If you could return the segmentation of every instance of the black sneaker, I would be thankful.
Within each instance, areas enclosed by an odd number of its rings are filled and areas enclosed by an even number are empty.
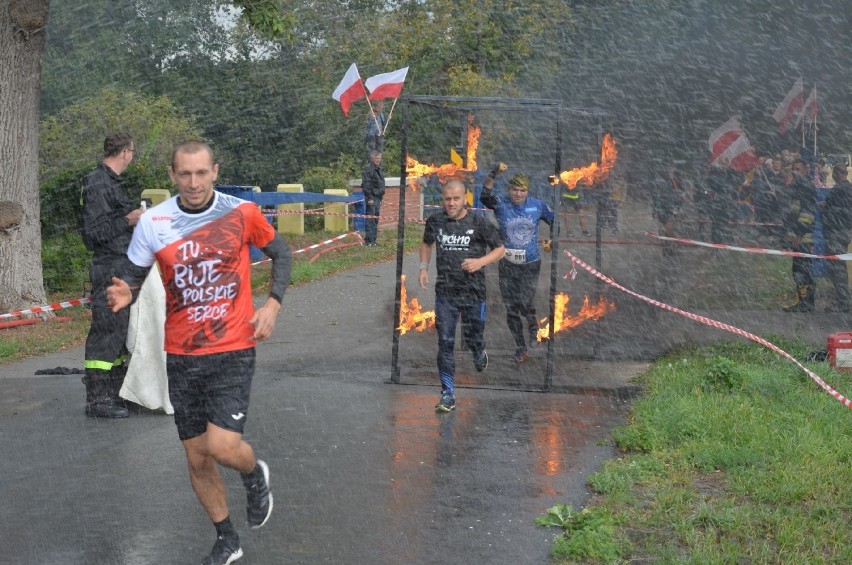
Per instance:
[[[435,405],[436,412],[451,412],[455,407],[455,402],[454,395],[450,394],[443,394],[440,399],[439,403]]]
[[[273,498],[269,489],[269,480],[270,474],[268,466],[264,461],[257,459],[257,465],[261,467],[263,474],[263,479],[251,484],[246,484],[247,494],[247,522],[251,528],[256,529],[262,527],[268,520],[271,514],[273,507]]]
[[[239,539],[229,541],[222,537],[218,537],[210,554],[202,561],[202,565],[228,565],[238,560],[243,556],[243,552],[239,544]]]
[[[585,230],[582,232],[584,237],[591,237],[591,233],[589,231]]]
[[[513,356],[513,361],[518,364],[520,364],[527,360],[528,356],[527,348],[522,347],[518,347]]]
[[[488,357],[487,352],[483,351],[481,355],[477,358],[474,358],[474,366],[477,372],[482,372],[487,368],[488,364]]]

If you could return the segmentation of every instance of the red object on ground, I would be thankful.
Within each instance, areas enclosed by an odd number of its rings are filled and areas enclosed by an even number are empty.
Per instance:
[[[44,320],[39,317],[34,318],[20,319],[5,322],[0,322],[0,329],[4,329],[28,325],[34,325]],[[48,318],[47,321],[62,322],[72,321],[70,320],[74,319],[70,316],[63,316],[59,317]]]
[[[828,356],[829,364],[839,370],[844,371],[852,371],[852,332],[838,332],[828,337]]]
[[[28,325],[32,325],[40,322],[43,320],[40,318],[30,318],[26,319],[20,319],[7,322],[0,322],[0,329],[5,329],[20,326]]]
[[[361,244],[359,241],[354,243],[340,244],[323,249],[316,253],[309,261],[309,263],[313,263],[321,256],[330,251],[343,249]]]

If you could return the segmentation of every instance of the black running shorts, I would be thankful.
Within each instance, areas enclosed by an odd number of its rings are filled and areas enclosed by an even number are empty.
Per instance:
[[[224,429],[242,434],[247,419],[251,386],[255,365],[255,348],[229,352],[197,356],[167,354],[167,368],[170,401],[173,406],[175,421],[181,441],[196,437],[206,432],[208,422]]]

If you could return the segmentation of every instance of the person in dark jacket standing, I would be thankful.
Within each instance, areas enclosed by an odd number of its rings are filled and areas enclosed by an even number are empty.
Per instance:
[[[791,199],[786,224],[788,240],[792,251],[804,253],[813,253],[813,231],[817,202],[816,190],[808,175],[808,164],[802,159],[796,159],[792,165],[793,181],[791,187]],[[797,299],[795,303],[783,309],[788,312],[812,312],[814,308],[815,289],[813,271],[812,258],[792,257],[792,276],[796,287]]]
[[[848,171],[846,163],[836,163],[832,169],[832,177],[835,183],[826,199],[822,213],[823,228],[826,250],[826,254],[831,255],[847,254],[850,241],[849,233],[852,228],[852,184],[848,180]],[[827,261],[829,273],[835,289],[837,311],[849,312],[849,294],[847,261]]]
[[[465,343],[472,353],[475,370],[482,372],[487,368],[488,358],[484,341],[486,284],[483,267],[500,260],[506,253],[499,230],[484,217],[470,212],[465,203],[466,188],[461,180],[449,180],[442,190],[442,210],[427,219],[419,255],[420,260],[419,283],[424,290],[429,282],[428,267],[434,249],[436,255],[435,309],[439,348],[437,360],[439,378],[442,388],[441,398],[435,408],[437,412],[450,412],[455,408],[454,385],[455,362],[454,351],[456,328],[459,318],[461,318]]]
[[[85,375],[83,379],[86,390],[85,414],[89,417],[108,418],[126,418],[129,412],[118,394],[126,371],[125,361],[129,310],[114,313],[107,307],[106,292],[115,262],[125,256],[134,228],[142,212],[124,191],[120,177],[125,171],[134,157],[136,146],[131,136],[125,133],[116,133],[107,136],[104,142],[104,158],[95,170],[87,176],[82,194],[83,214],[82,237],[87,248],[94,253],[88,273],[92,284],[92,321],[85,347]]]
[[[706,178],[706,186],[711,198],[709,212],[711,223],[710,238],[712,243],[732,243],[731,225],[739,188],[744,182],[743,176],[731,168],[728,162],[721,159],[712,163]]]
[[[366,207],[365,214],[369,216],[380,216],[382,198],[385,193],[385,181],[382,169],[382,153],[378,151],[371,151],[368,163],[362,173],[361,185],[365,200]],[[378,217],[365,219],[365,241],[368,246],[375,246],[378,232]]]

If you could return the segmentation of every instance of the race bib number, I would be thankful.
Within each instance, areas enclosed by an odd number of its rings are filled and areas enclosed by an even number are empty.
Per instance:
[[[526,263],[526,251],[523,249],[506,249],[505,255],[505,259],[514,264],[522,264]]]

